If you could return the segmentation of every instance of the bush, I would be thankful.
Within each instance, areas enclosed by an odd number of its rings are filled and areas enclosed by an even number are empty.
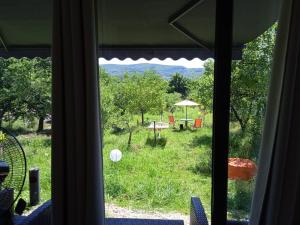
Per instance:
[[[228,209],[232,212],[236,212],[235,214],[239,215],[240,213],[240,218],[242,218],[241,213],[242,212],[250,212],[252,196],[254,186],[254,182],[252,181],[229,181],[228,205]],[[246,216],[247,217],[245,214],[244,217]]]

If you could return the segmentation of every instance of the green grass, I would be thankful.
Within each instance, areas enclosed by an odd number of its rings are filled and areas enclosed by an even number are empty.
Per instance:
[[[211,179],[209,171],[210,169],[211,139],[211,114],[205,117],[205,127],[195,130],[189,130],[179,131],[178,122],[175,129],[168,129],[161,132],[162,141],[153,147],[153,131],[140,126],[133,134],[131,148],[127,147],[128,133],[113,134],[106,132],[104,138],[104,164],[106,201],[113,202],[125,207],[140,208],[147,210],[176,211],[189,213],[190,196],[196,196],[200,197],[208,214],[210,210]],[[114,163],[109,160],[109,154],[111,150],[117,148],[123,152],[123,159],[119,163]],[[146,124],[154,120],[159,121],[161,117],[157,115],[145,114]],[[176,119],[185,118],[185,112],[182,107],[174,113]],[[188,118],[196,118],[199,116],[196,109],[188,108]],[[167,117],[169,113],[165,113],[162,121],[168,121]],[[141,117],[136,117],[137,121]]]
[[[40,168],[40,181],[41,189],[40,196],[43,203],[51,198],[51,140],[49,136],[43,135],[28,134],[26,135],[20,135],[17,137],[24,149],[26,156],[28,169],[33,168]],[[29,182],[27,178],[24,187],[21,197],[24,198],[29,203]],[[27,177],[28,179],[28,172]]]
[[[153,134],[145,129],[140,129],[134,133],[131,148],[127,148],[127,142],[128,134],[112,135],[105,135],[104,159],[106,199],[122,206],[129,206],[134,208],[153,209],[167,211],[176,211],[188,213],[190,196],[200,196],[207,210],[210,208],[210,192],[211,180],[208,173],[202,174],[198,172],[199,164],[202,158],[207,159],[207,150],[211,147],[206,143],[200,145],[198,136],[204,135],[210,137],[210,129],[206,128],[202,128],[195,131],[180,131],[171,129],[163,131],[161,135],[166,141],[165,146],[160,146],[158,143],[156,147],[147,144],[147,139],[152,139]],[[119,163],[114,163],[109,160],[109,152],[115,148],[120,149],[123,153],[123,158]]]
[[[130,207],[136,209],[166,211],[175,211],[188,214],[191,196],[197,196],[201,198],[206,212],[210,218],[211,192],[211,176],[210,172],[211,158],[211,139],[212,135],[211,120],[211,115],[206,115],[204,122],[204,127],[194,130],[187,129],[179,132],[178,123],[175,129],[171,128],[161,131],[161,139],[155,147],[153,144],[153,132],[141,126],[133,133],[131,148],[127,147],[128,133],[123,133],[113,134],[109,131],[105,131],[103,156],[104,164],[105,192],[106,202],[114,203],[124,207]],[[14,131],[20,134],[17,137],[25,150],[29,169],[36,167],[40,168],[41,191],[41,200],[43,202],[51,198],[51,140],[50,136],[34,134],[33,130],[22,129],[22,123],[17,123]],[[120,162],[114,163],[110,161],[109,156],[110,151],[117,148],[121,150],[123,154],[123,158]],[[235,184],[229,181],[229,192],[230,206],[234,207],[238,206],[239,202],[235,201]],[[238,211],[234,210],[229,213],[229,217],[238,217],[242,218],[246,215],[245,211]],[[146,124],[154,120],[159,121],[161,116],[146,114]],[[29,201],[28,182],[27,178],[22,196],[25,200]],[[175,119],[184,118],[185,114],[184,110],[179,109],[175,114]],[[189,109],[189,118],[195,118],[199,116],[195,109]],[[166,112],[162,121],[168,121]]]

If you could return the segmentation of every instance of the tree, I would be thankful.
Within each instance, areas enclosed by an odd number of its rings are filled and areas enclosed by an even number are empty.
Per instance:
[[[34,118],[39,118],[38,132],[43,129],[43,122],[46,115],[50,114],[51,106],[51,68],[50,59],[28,59],[24,58],[18,59],[11,58],[7,60],[0,59],[0,112],[0,126],[4,118],[5,119],[11,121],[17,120],[20,117],[32,120]]]
[[[141,115],[141,121],[144,126],[144,114],[148,112],[155,112],[160,113],[163,106],[163,99],[167,84],[161,77],[153,71],[147,71],[143,74],[125,74],[123,78],[119,80],[116,85],[117,87],[113,92],[114,94],[112,98],[114,107],[118,109],[115,115],[117,119],[114,121],[118,123],[118,127],[125,129],[129,132],[128,143],[130,147],[132,135],[138,124],[134,120],[134,115],[139,114]]]
[[[101,117],[102,125],[104,129],[109,129],[114,125],[119,123],[119,119],[121,112],[121,108],[116,105],[115,102],[115,98],[117,94],[117,90],[120,88],[120,79],[117,77],[110,76],[104,69],[100,69],[100,77],[99,81],[100,93],[100,97],[101,103],[100,101]]]
[[[195,88],[193,88],[190,97],[198,101],[204,109],[206,111],[211,112],[213,107],[213,96],[214,68],[214,62],[212,59],[208,59],[204,64],[204,73],[200,76],[196,82]]]
[[[11,58],[7,60],[1,58],[0,61],[0,91],[0,126],[2,126],[2,123],[5,118],[10,121],[14,121],[25,113],[27,108],[25,102],[29,92],[28,88],[30,84],[26,71],[31,68],[28,64],[24,63],[24,59],[17,60]],[[19,68],[22,68],[21,71],[17,72]]]
[[[189,79],[184,77],[180,74],[179,73],[175,73],[172,77],[170,81],[169,82],[168,93],[172,93],[176,92],[181,94],[182,98],[186,98],[188,95],[190,91],[189,84],[190,86],[190,82]]]
[[[43,131],[44,127],[44,120],[51,112],[51,63],[50,58],[46,59],[34,58],[36,59],[32,59],[31,64],[32,64],[30,80],[31,82],[30,90],[31,92],[28,96],[26,104],[29,112],[32,116],[38,118],[38,125],[37,132]]]
[[[123,110],[123,112],[127,111],[132,114],[141,114],[141,120],[143,126],[144,124],[144,114],[148,112],[152,111],[160,112],[161,110],[163,100],[163,96],[166,91],[166,83],[161,77],[153,71],[147,71],[143,74],[128,74],[124,76],[117,94],[115,98],[117,106]]]
[[[276,25],[275,25],[253,41],[247,44],[243,51],[242,60],[232,62],[232,70],[231,77],[232,75],[231,88],[231,120],[239,123],[242,133],[246,132],[247,128],[249,127],[249,123],[254,123],[260,126],[265,110],[267,93],[272,59],[272,53],[274,46],[276,30]],[[201,103],[207,110],[211,111],[213,102],[213,78],[214,64],[213,60],[208,60],[204,65],[205,71],[198,81],[198,88],[194,94],[199,99]]]
[[[243,51],[243,56],[242,60],[233,62],[232,69],[231,107],[232,119],[239,122],[242,132],[245,132],[249,123],[261,124],[261,122],[265,112],[267,93],[270,76],[272,59],[276,33],[276,24],[270,28],[270,29],[250,43],[248,43]]]
[[[162,110],[163,111],[167,111],[171,113],[175,113],[174,112],[176,108],[174,104],[180,101],[181,101],[181,95],[179,93],[175,92],[173,93],[165,93],[164,96],[163,100],[164,104]]]
[[[9,76],[8,77],[7,71],[8,61],[2,58],[0,58],[0,128],[2,125],[3,119],[6,113],[9,111],[13,108],[12,104],[15,99],[10,90],[13,83],[13,78]]]

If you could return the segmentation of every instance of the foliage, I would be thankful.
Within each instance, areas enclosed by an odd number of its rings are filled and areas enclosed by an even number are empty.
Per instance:
[[[39,118],[39,122],[38,131],[43,130],[43,124],[44,120],[47,116],[51,114],[51,63],[50,59],[40,59],[36,58],[31,61],[32,65],[32,72],[30,78],[30,92],[28,95],[26,103],[28,108],[27,116],[29,112],[32,116],[32,117]]]
[[[260,123],[264,115],[266,104],[266,100],[269,80],[272,60],[272,55],[275,41],[276,25],[270,28],[270,29],[253,41],[247,44],[243,52],[243,56],[242,60],[233,62],[232,71],[231,109],[232,114],[231,118],[239,123],[244,133],[250,123]]]
[[[165,93],[164,96],[164,104],[163,111],[165,110],[171,113],[174,113],[176,108],[174,105],[176,103],[180,101],[181,101],[181,95],[179,93],[175,92],[173,93]]]
[[[50,114],[51,108],[51,64],[50,59],[41,59],[37,58],[30,60],[25,58],[19,59],[10,58],[6,60],[0,57],[0,127],[3,120],[14,121],[21,117],[27,121],[31,121],[35,118],[39,118],[43,121],[46,116]]]
[[[20,73],[13,74],[13,72],[17,66],[23,63],[20,61],[14,64],[12,59],[7,60],[0,58],[0,91],[1,89],[0,96],[0,125],[2,125],[2,121],[6,118],[8,120],[14,120],[20,116],[25,110],[26,112],[25,97],[28,89],[26,88],[29,86],[29,82],[25,74],[24,76]]]
[[[100,97],[101,117],[102,125],[104,129],[111,129],[114,125],[119,123],[119,116],[121,113],[121,108],[117,107],[119,106],[115,104],[115,96],[119,87],[120,82],[117,77],[113,77],[106,73],[105,69],[101,69],[100,72],[100,78],[99,82],[100,92]]]
[[[213,86],[214,78],[213,80],[214,68],[214,62],[212,59],[208,59],[204,64],[204,73],[200,76],[196,82],[195,88],[192,90],[191,97],[192,98],[199,102],[203,108],[204,111],[212,112],[213,104]]]
[[[123,114],[128,113],[132,115],[137,114],[141,114],[141,121],[144,125],[144,114],[148,112],[160,113],[163,107],[163,98],[166,88],[166,83],[161,77],[161,76],[152,71],[148,71],[143,74],[126,74],[121,82],[114,99],[115,99],[115,104],[122,110]]]
[[[235,126],[235,122],[239,124],[240,131],[237,132],[232,136],[230,146],[231,154],[235,156],[239,155],[255,159],[262,129],[262,121],[264,117],[269,79],[272,60],[272,54],[274,46],[276,31],[276,24],[263,34],[251,42],[247,44],[243,51],[242,60],[232,62],[231,101],[231,126]],[[204,63],[205,72],[198,80],[198,88],[191,95],[197,98],[207,111],[212,111],[213,97],[213,82],[214,64],[213,60],[209,60]]]
[[[104,70],[100,70],[100,82],[101,104],[102,119],[104,127],[107,128],[115,127],[117,129],[124,129],[129,133],[128,142],[129,147],[131,143],[132,134],[139,124],[140,123],[132,118],[136,115],[140,113],[142,125],[144,123],[144,117],[145,113],[150,112],[160,114],[164,109],[164,99],[167,84],[161,77],[153,71],[147,71],[143,74],[125,74],[123,78],[109,76]]]
[[[232,115],[231,117],[232,121],[238,121],[243,132],[247,127],[248,123],[261,120],[264,114],[266,101],[272,57],[272,52],[274,47],[274,43],[276,31],[276,24],[267,31],[252,42],[248,43],[243,51],[243,56],[242,60],[233,62],[232,67],[231,99],[231,111]],[[212,110],[213,96],[213,82],[214,64],[213,60],[207,60],[204,65],[205,70],[203,75],[198,79],[198,87],[199,87],[193,95],[197,97],[205,108],[210,111]]]
[[[169,82],[168,93],[173,93],[175,92],[180,93],[182,98],[186,98],[189,94],[190,90],[190,82],[188,78],[186,78],[182,75],[178,73],[175,73],[171,78]]]
[[[229,210],[231,216],[238,220],[243,220],[248,219],[245,213],[246,212],[250,212],[251,206],[251,202],[254,186],[254,181],[250,180],[251,181],[241,181],[237,180],[235,181],[233,180],[228,182],[229,189],[228,196],[228,212]]]

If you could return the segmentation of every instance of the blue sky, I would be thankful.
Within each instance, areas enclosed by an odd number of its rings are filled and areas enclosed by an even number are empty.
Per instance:
[[[126,65],[142,63],[149,63],[167,65],[173,65],[184,66],[188,68],[203,68],[203,63],[205,62],[197,58],[195,58],[192,60],[188,60],[184,58],[181,58],[177,60],[174,60],[170,58],[168,58],[164,60],[160,60],[156,58],[154,58],[150,60],[146,60],[142,58],[137,60],[133,60],[129,58],[127,58],[124,60],[120,60],[116,58],[114,58],[110,60],[106,60],[102,58],[99,59],[99,64],[117,64]]]

